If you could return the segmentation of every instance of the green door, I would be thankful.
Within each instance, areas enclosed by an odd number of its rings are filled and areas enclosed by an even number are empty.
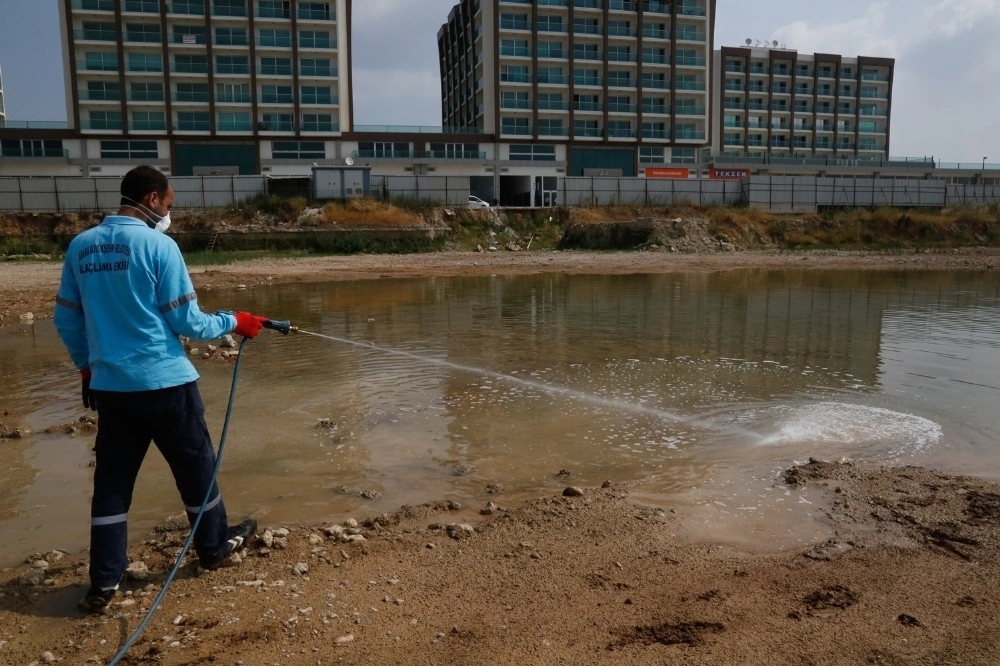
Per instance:
[[[185,144],[177,143],[175,149],[176,159],[174,167],[174,176],[192,176],[196,167],[207,169],[217,168],[222,169],[228,174],[234,166],[239,169],[239,175],[255,175],[259,173],[258,164],[258,153],[256,144],[212,143]]]

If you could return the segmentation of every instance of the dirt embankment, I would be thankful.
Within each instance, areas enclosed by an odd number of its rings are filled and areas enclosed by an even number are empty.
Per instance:
[[[748,553],[720,544],[689,542],[674,536],[685,527],[685,515],[634,504],[626,486],[575,489],[510,508],[496,495],[478,516],[446,500],[339,525],[267,526],[229,569],[199,573],[193,563],[186,565],[123,664],[482,664],[858,664],[993,665],[1000,659],[1000,487],[975,479],[948,476],[917,468],[885,469],[815,462],[791,470],[776,483],[801,496],[830,531],[830,539],[792,552]],[[5,663],[107,663],[149,609],[183,540],[182,519],[169,521],[130,550],[131,575],[105,616],[85,616],[73,607],[86,588],[86,566],[80,556],[59,551],[29,555],[24,566],[0,572],[0,659]]]

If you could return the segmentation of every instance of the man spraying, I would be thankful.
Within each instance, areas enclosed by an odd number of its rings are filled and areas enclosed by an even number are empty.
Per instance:
[[[127,566],[127,517],[136,478],[150,442],[154,442],[170,467],[190,521],[194,521],[205,497],[209,498],[193,541],[201,566],[214,569],[253,537],[257,523],[251,517],[230,528],[220,492],[213,479],[215,455],[196,381],[199,377],[178,336],[201,340],[216,339],[230,332],[253,339],[267,319],[246,312],[206,314],[200,311],[192,283],[178,245],[163,233],[169,225],[174,192],[165,175],[148,165],[131,169],[122,179],[120,210],[73,239],[67,252],[54,312],[54,326],[81,374],[83,406],[97,410],[99,417],[91,518],[90,587],[80,607],[100,613],[114,597]]]

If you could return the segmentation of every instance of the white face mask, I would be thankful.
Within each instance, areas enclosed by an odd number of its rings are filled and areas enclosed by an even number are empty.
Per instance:
[[[159,219],[154,225],[154,229],[164,234],[171,225],[170,212],[168,209],[167,214],[161,217],[154,211],[140,203],[128,197],[123,197],[134,204],[145,212],[153,216],[159,217]]]
[[[155,230],[160,232],[165,233],[171,224],[170,213],[168,210],[168,213],[159,220],[154,226]]]

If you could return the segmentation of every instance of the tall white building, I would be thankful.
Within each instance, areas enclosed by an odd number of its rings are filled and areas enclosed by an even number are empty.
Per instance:
[[[600,172],[635,176],[645,164],[694,163],[710,135],[709,111],[715,0],[463,0],[454,7],[438,35],[441,76],[443,125],[456,131],[472,127],[511,143],[516,158],[547,158],[568,163],[568,175]]]
[[[5,103],[3,87],[2,69],[0,69],[0,127],[5,127],[6,123]]]
[[[175,175],[220,172],[256,173],[285,159],[321,159],[333,151],[334,140],[352,126],[350,35],[351,0],[63,0],[62,24],[69,123],[86,138],[87,157],[171,166]]]

